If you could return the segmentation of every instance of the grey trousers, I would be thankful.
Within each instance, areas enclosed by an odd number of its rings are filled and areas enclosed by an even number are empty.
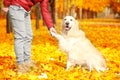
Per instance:
[[[30,12],[28,12],[23,8],[19,6],[11,5],[10,4],[9,10],[9,14],[11,19],[14,32],[14,48],[16,56],[17,63],[20,64],[26,61],[30,61],[31,51],[31,45],[33,36],[32,29],[31,25]]]

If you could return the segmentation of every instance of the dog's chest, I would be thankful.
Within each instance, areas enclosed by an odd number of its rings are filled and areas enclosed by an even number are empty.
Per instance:
[[[70,38],[66,40],[68,44],[73,45],[75,42],[76,44],[77,39],[73,38]]]

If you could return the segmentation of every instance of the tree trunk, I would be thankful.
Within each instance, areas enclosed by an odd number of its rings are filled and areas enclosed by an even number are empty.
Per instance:
[[[89,16],[87,14],[88,10],[83,9],[82,15],[83,14],[82,18],[85,19]]]
[[[55,6],[55,21],[56,23],[58,16],[58,12],[57,14],[58,10],[56,6],[58,6],[54,4]],[[59,2],[57,1],[59,0],[55,0],[55,3]]]
[[[93,11],[88,10],[87,13],[87,17],[88,19],[93,18]]]
[[[7,33],[11,33],[12,31],[12,24],[10,20],[9,13],[7,13],[6,18],[6,31]]]
[[[107,7],[105,9],[105,16],[108,16],[110,13],[110,9],[111,8]]]
[[[94,12],[93,14],[93,18],[96,18],[97,16],[97,12]]]
[[[54,23],[56,23],[55,16],[55,0],[50,0],[50,5],[51,15]]]
[[[63,5],[63,19],[66,15],[66,0],[64,0]]]
[[[39,29],[39,24],[40,12],[40,4],[37,4],[35,8],[36,20],[36,29]]]
[[[75,10],[76,6],[74,5],[73,4],[70,10],[72,11],[70,11],[70,15],[74,17],[75,18],[76,18],[76,14]]]
[[[77,16],[76,14],[77,19],[82,19],[82,7],[78,8],[77,6],[76,8],[76,12]]]
[[[79,8],[79,14],[80,12],[79,16],[80,14],[80,19],[82,19],[82,14],[83,16],[82,11],[82,7]]]

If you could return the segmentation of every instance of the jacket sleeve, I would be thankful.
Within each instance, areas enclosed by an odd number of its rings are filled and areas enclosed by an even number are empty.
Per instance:
[[[49,9],[48,4],[48,0],[43,0],[40,4],[42,16],[44,21],[48,28],[49,29],[54,26],[53,22]]]
[[[4,0],[3,3],[5,7],[9,7],[10,3],[11,5],[12,0]]]

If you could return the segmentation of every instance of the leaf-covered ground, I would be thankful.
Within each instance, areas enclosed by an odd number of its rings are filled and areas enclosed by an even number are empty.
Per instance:
[[[5,25],[6,27],[5,20],[0,20],[0,44],[0,80],[120,80],[120,26],[117,25],[115,20],[110,20],[113,22],[108,22],[107,25],[105,25],[101,24],[104,20],[100,20],[102,21],[97,20],[101,23],[99,24],[96,24],[96,20],[94,20],[92,21],[92,25],[89,20],[79,22],[82,24],[81,29],[83,29],[85,31],[86,35],[96,47],[97,48],[99,49],[101,53],[105,58],[107,62],[107,66],[109,67],[109,70],[104,72],[96,72],[95,70],[91,72],[88,71],[84,69],[82,69],[79,66],[75,68],[71,67],[71,69],[67,71],[65,70],[66,60],[66,55],[58,49],[58,47],[57,40],[52,37],[51,36],[45,26],[44,27],[41,20],[40,23],[40,28],[37,30],[35,30],[35,22],[34,20],[32,21],[34,37],[32,45],[32,57],[31,57],[36,63],[39,69],[40,70],[30,70],[28,73],[24,74],[16,74],[15,70],[14,72],[15,64],[15,56],[13,42],[13,34],[6,34],[6,30]],[[57,31],[59,32],[61,22],[58,20],[56,27]]]

